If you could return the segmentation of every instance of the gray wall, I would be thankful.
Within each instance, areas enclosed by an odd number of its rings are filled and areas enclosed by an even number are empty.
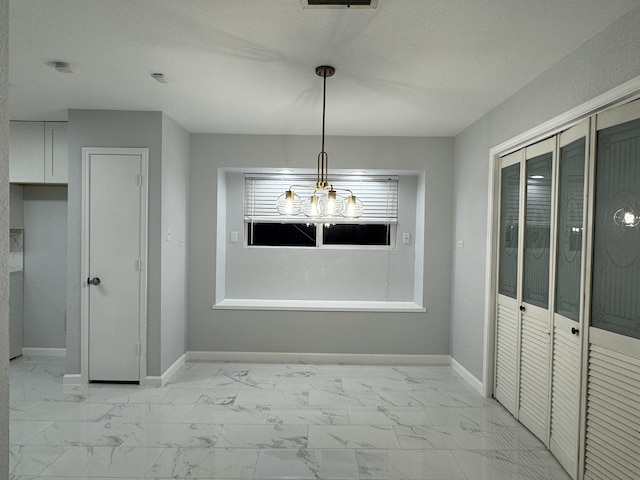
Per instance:
[[[640,75],[640,6],[615,22],[555,65],[455,138],[454,159],[455,210],[454,239],[465,241],[465,248],[456,248],[453,255],[452,304],[451,330],[452,334],[452,356],[478,378],[482,378],[483,347],[482,338],[484,309],[486,232],[488,197],[489,149],[587,101],[635,77]]]
[[[66,343],[64,324],[66,309],[66,282],[62,280],[66,278],[67,220],[67,186],[25,186],[23,190],[24,218],[24,347],[57,348],[64,348]]]
[[[161,353],[161,259],[162,225],[161,204],[162,114],[158,112],[142,112],[69,110],[68,118],[69,122],[68,132],[69,136],[68,241],[67,317],[68,321],[67,336],[67,353],[66,366],[68,374],[80,373],[80,283],[83,279],[80,271],[81,249],[81,177],[82,147],[140,147],[149,149],[149,184],[148,198],[149,202],[148,271],[148,321],[147,344],[147,375],[160,375]]]
[[[10,228],[15,229],[20,229],[24,228],[24,223],[23,190],[24,190],[22,185],[14,184],[10,184]]]
[[[9,23],[8,0],[0,0],[0,480],[8,480],[9,446],[9,378],[8,370],[9,346],[9,334],[8,330],[9,318],[8,302],[9,288],[8,259],[9,231],[9,186],[8,182],[9,174],[8,155],[9,157],[8,120],[8,35]]]
[[[224,198],[227,204],[226,221],[226,298],[239,299],[278,299],[392,301],[414,302],[414,256],[416,212],[417,175],[399,177],[399,211],[397,229],[401,238],[401,232],[409,232],[414,240],[410,245],[403,245],[400,237],[396,248],[367,248],[363,249],[333,248],[301,248],[245,247],[244,235],[244,206],[245,184],[244,175],[239,172],[226,172],[227,194]],[[230,243],[230,231],[237,231],[240,239],[237,243]],[[224,228],[224,223],[218,222],[219,228]]]
[[[162,120],[162,230],[164,237],[162,242],[161,327],[161,373],[167,370],[186,350],[187,302],[186,304],[187,266],[186,250],[187,238],[188,191],[190,151],[190,134],[164,114]],[[170,230],[170,239],[166,234]]]
[[[294,136],[213,135],[197,134],[191,137],[189,250],[189,315],[188,350],[278,352],[372,353],[403,354],[449,354],[449,329],[451,264],[452,164],[452,139],[443,138],[355,137],[331,137],[326,140],[333,167],[344,169],[389,169],[426,171],[424,279],[424,302],[428,313],[384,313],[212,310],[211,306],[215,301],[215,258],[217,235],[216,223],[218,168],[240,167],[311,168],[315,166],[318,144],[318,137]]]

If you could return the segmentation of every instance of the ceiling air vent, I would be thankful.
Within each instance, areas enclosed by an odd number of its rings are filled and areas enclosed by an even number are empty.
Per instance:
[[[303,8],[329,8],[333,9],[354,8],[363,8],[376,9],[378,0],[302,0],[302,4]]]

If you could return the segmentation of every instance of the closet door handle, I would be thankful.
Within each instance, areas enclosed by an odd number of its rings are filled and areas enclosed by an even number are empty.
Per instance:
[[[579,335],[579,329],[574,327],[571,328],[571,333],[575,335]]]
[[[523,305],[522,304],[519,308],[521,312],[524,312],[525,310],[525,306]]]
[[[97,286],[101,284],[101,281],[99,277],[94,277],[89,279],[88,278],[87,282],[90,286],[91,285]]]

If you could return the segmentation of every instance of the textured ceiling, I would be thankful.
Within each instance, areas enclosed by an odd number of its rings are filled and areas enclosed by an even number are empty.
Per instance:
[[[319,134],[321,118],[322,80],[313,72],[317,65],[327,64],[335,66],[337,75],[327,80],[327,134],[341,135],[454,136],[639,3],[637,0],[379,0],[377,10],[349,10],[303,9],[299,0],[10,0],[10,118],[16,120],[65,120],[67,109],[161,110],[192,132],[272,134]],[[74,63],[74,74],[61,74],[45,64],[57,60]],[[149,74],[162,71],[171,81],[167,84],[156,83]]]

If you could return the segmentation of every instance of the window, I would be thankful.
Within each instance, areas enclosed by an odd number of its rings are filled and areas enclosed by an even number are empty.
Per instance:
[[[394,246],[394,242],[398,215],[398,177],[344,177],[334,180],[331,184],[337,189],[349,189],[364,203],[363,213],[358,219],[340,217],[310,218],[301,214],[294,216],[284,216],[278,214],[275,207],[277,198],[292,184],[312,184],[316,178],[307,176],[291,176],[245,175],[245,196],[244,211],[247,246],[317,247],[330,246]],[[307,193],[303,190],[299,190],[299,196]]]
[[[315,247],[317,241],[316,226],[312,225],[291,223],[268,223],[247,223],[247,244],[251,246],[286,246]]]
[[[305,216],[280,216],[275,207],[276,199],[295,182],[315,181],[313,173],[298,176],[251,172],[235,169],[219,169],[217,197],[216,278],[216,304],[219,308],[316,309],[370,308],[374,310],[422,308],[426,176],[423,172],[374,173],[364,176],[345,175],[340,178],[332,177],[334,186],[349,188],[364,204],[364,215],[356,219],[333,218],[314,224]],[[409,233],[411,240],[408,244],[398,241],[402,233]]]

